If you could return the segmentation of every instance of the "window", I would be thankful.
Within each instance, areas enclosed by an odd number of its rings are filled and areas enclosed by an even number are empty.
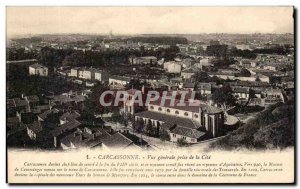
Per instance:
[[[188,112],[185,112],[184,115],[187,116],[189,115]]]
[[[170,113],[170,109],[167,109],[167,112]]]
[[[160,111],[162,111],[162,108],[160,107],[157,109]]]
[[[176,134],[173,134],[173,137],[176,137]]]
[[[180,111],[175,111],[175,115],[176,113],[178,116],[179,112]]]
[[[154,107],[152,106],[150,106],[150,109],[154,109]]]
[[[197,118],[199,117],[198,114],[194,114],[194,117]]]

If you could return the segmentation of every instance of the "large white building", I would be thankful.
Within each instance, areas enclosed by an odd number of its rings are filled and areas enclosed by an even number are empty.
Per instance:
[[[72,68],[69,76],[74,77],[81,78],[79,79],[91,80],[104,81],[108,81],[108,73],[107,75],[104,71],[93,68],[80,68],[76,67],[78,68]]]
[[[29,75],[35,75],[44,76],[48,76],[48,68],[37,63],[36,64],[30,65],[29,68]]]
[[[143,57],[130,57],[129,60],[130,64],[156,64],[157,62],[157,58],[153,56],[147,56]]]
[[[158,135],[161,129],[165,130],[169,133],[171,141],[176,142],[181,138],[185,139],[189,143],[196,143],[201,140],[206,136],[215,137],[219,136],[222,127],[224,123],[224,115],[223,111],[216,107],[204,104],[200,104],[192,106],[188,105],[183,106],[179,106],[178,102],[175,102],[174,107],[171,103],[171,99],[166,99],[164,105],[161,105],[161,99],[150,103],[146,111],[141,112],[135,114],[135,120],[143,119],[146,125],[151,120],[152,124],[156,129]]]
[[[165,62],[164,65],[164,69],[167,71],[165,72],[172,73],[181,73],[181,70],[182,66],[178,63],[174,61],[169,61],[171,62]]]

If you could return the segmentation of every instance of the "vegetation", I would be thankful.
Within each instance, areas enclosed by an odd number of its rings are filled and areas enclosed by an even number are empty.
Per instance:
[[[165,141],[170,141],[170,137],[169,133],[165,130],[164,129],[160,129],[160,133],[159,136],[160,140],[164,142]]]
[[[242,126],[236,130],[230,133],[224,138],[223,138],[218,141],[211,144],[211,148],[220,148],[230,150],[238,148],[258,149],[285,148],[290,146],[294,146],[295,139],[294,136],[295,118],[294,116],[295,112],[294,105],[288,105],[281,103],[269,106],[266,110],[257,115],[257,117],[251,120],[246,124]]]
[[[152,123],[152,121],[148,121],[147,126],[146,124],[145,131],[146,135],[150,136],[154,136],[155,132],[154,134],[155,130],[155,129]]]
[[[37,58],[37,52],[35,51],[26,52],[24,48],[17,48],[19,49],[13,48],[7,48],[6,53],[6,60],[10,61],[13,60],[18,60],[33,59]]]
[[[177,140],[177,145],[180,147],[188,146],[188,145],[187,141],[183,138],[181,138]]]
[[[216,89],[212,96],[212,100],[216,103],[220,105],[225,109],[229,106],[235,105],[236,101],[235,97],[233,95],[231,87],[228,85],[224,85],[223,87]]]

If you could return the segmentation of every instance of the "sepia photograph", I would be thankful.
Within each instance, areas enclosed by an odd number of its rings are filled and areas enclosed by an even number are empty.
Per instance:
[[[202,7],[198,6],[174,7],[148,7],[60,6],[6,6],[6,143],[8,183],[127,183],[170,184],[191,183],[295,183],[295,111],[295,37],[294,28],[295,10],[293,6],[268,6]]]

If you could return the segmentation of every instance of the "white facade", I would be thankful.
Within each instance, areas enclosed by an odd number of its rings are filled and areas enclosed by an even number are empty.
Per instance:
[[[172,142],[176,142],[180,139],[184,139],[186,142],[191,144],[196,143],[198,142],[196,138],[192,138],[185,136],[184,136],[170,132],[169,137],[170,135],[170,141]]]
[[[38,64],[34,64],[34,65],[29,66],[29,75],[33,75],[44,76],[48,76],[48,68],[44,66]]]
[[[180,73],[181,71],[181,65],[175,62],[168,62],[164,63],[164,69],[169,73]]]

